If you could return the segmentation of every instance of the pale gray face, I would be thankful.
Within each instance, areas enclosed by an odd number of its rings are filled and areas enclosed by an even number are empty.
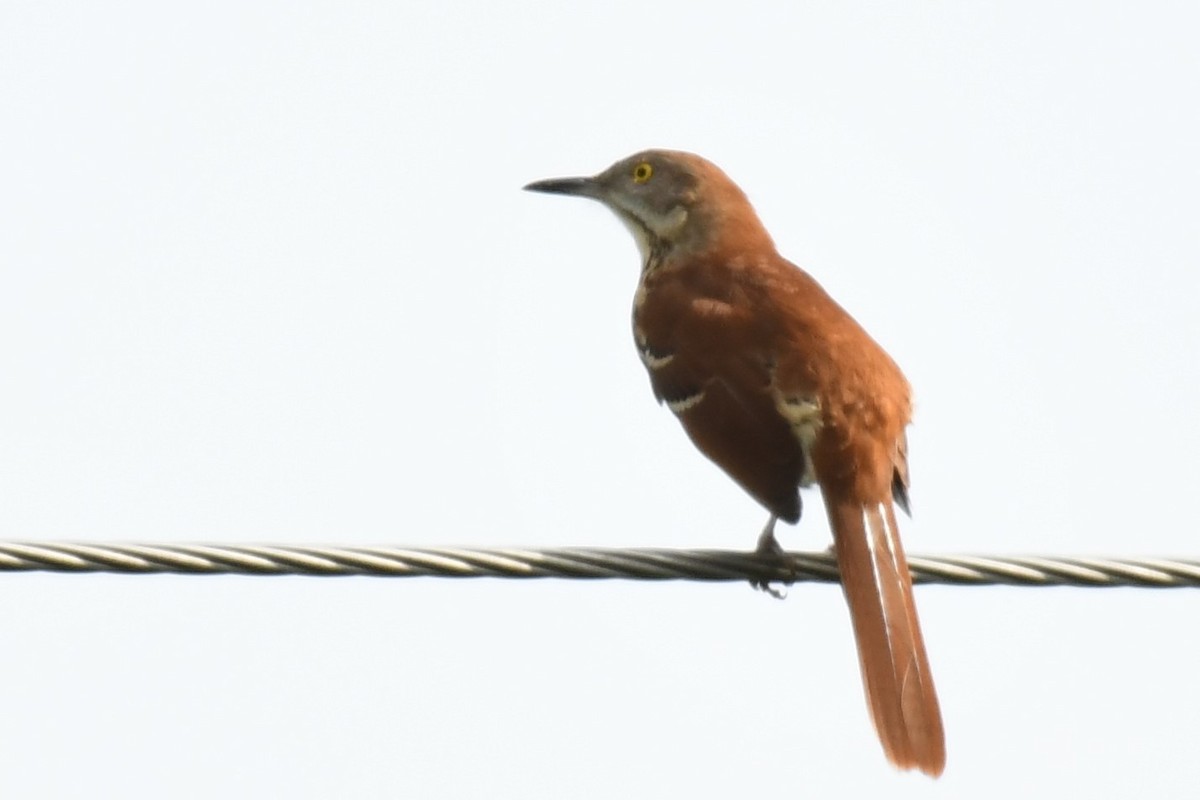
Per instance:
[[[622,160],[595,176],[544,180],[532,183],[523,188],[533,191],[589,197],[600,201],[613,210],[632,232],[645,260],[654,240],[670,243],[678,239],[686,224],[697,196],[698,180],[685,155],[668,151],[651,150],[639,153]]]

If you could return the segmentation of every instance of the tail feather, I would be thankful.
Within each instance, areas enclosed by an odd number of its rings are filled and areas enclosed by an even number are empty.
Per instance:
[[[853,623],[866,696],[873,721],[888,759],[900,769],[914,768],[935,777],[942,773],[945,763],[944,735],[940,711],[913,599],[910,577],[891,501],[868,504],[835,496],[826,490],[826,504],[834,536],[838,564]]]

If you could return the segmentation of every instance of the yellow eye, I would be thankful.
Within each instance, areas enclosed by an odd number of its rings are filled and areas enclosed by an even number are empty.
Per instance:
[[[647,162],[641,162],[634,167],[632,174],[633,181],[638,184],[643,184],[650,180],[653,174],[653,167]]]

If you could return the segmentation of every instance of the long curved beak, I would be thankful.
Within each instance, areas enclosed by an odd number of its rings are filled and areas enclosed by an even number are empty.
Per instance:
[[[600,185],[593,177],[571,177],[540,180],[530,183],[523,187],[524,190],[545,193],[579,196],[593,198],[599,198],[601,194]]]

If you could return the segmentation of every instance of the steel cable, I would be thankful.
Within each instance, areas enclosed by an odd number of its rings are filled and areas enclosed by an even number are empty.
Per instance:
[[[139,574],[365,576],[390,577],[476,577],[729,581],[751,581],[779,583],[839,581],[836,564],[830,552],[787,552],[786,562],[751,552],[722,550],[574,548],[481,548],[449,547],[192,544],[152,543],[0,542],[0,572],[51,572]],[[1031,556],[913,555],[909,559],[914,582],[924,584],[1170,588],[1200,587],[1200,560],[1168,558],[1118,558]]]

